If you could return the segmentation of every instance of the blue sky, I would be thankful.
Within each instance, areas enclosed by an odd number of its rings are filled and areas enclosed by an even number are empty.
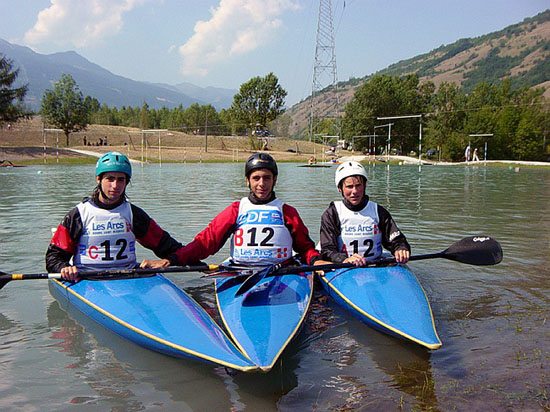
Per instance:
[[[319,0],[4,0],[0,0],[0,38],[21,45],[25,45],[42,54],[72,50],[116,74],[137,80],[173,84],[188,82],[204,87],[209,86],[238,89],[240,85],[255,76],[264,76],[272,71],[288,93],[286,104],[291,106],[311,94]],[[478,36],[501,29],[550,8],[549,0],[386,0],[332,0],[338,81],[373,73],[401,60],[413,57],[462,38]]]

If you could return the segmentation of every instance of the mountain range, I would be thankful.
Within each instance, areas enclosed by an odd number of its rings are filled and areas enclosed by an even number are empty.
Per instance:
[[[510,78],[513,86],[541,87],[545,89],[545,96],[550,99],[550,9],[498,31],[474,38],[461,39],[449,45],[443,45],[427,53],[393,64],[377,73],[358,78],[353,78],[338,83],[338,89],[341,113],[345,110],[345,106],[353,97],[355,91],[376,74],[386,74],[400,76],[412,73],[418,75],[420,81],[433,81],[436,86],[444,82],[454,82],[470,92],[480,80],[498,84],[503,78]],[[237,90],[210,87],[202,88],[189,83],[173,85],[137,81],[116,75],[72,51],[63,52],[46,55],[37,53],[27,47],[16,45],[0,39],[0,54],[6,55],[20,70],[16,85],[29,84],[25,103],[35,111],[39,110],[44,90],[53,88],[53,83],[59,80],[64,72],[73,77],[83,94],[95,97],[102,104],[119,107],[126,106],[141,107],[145,101],[151,108],[174,107],[181,105],[185,108],[194,103],[212,105],[218,110],[230,107]],[[302,137],[307,134],[311,106],[310,99],[306,98],[286,111],[291,118],[289,133],[291,137]],[[330,102],[320,96],[320,101]]]
[[[181,104],[185,108],[194,103],[201,105],[210,104],[215,107],[218,111],[231,105],[237,90],[210,87],[202,88],[189,83],[184,83],[173,85],[137,81],[114,74],[98,65],[91,62],[74,51],[55,53],[46,55],[34,52],[30,48],[13,44],[5,40],[0,39],[0,53],[12,60],[14,68],[19,68],[19,73],[15,86],[29,84],[25,102],[32,110],[38,111],[44,91],[53,88],[53,84],[59,80],[62,74],[67,73],[73,77],[84,96],[88,95],[95,98],[102,104],[119,108],[123,106],[141,107],[145,101],[150,107],[158,109],[162,107],[174,108]]]

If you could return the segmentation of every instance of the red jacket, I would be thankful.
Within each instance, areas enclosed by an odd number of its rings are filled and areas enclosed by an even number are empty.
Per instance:
[[[177,264],[184,265],[201,260],[216,253],[221,249],[237,228],[237,220],[240,202],[239,200],[230,205],[215,217],[206,228],[195,236],[194,240],[176,252],[178,258]],[[299,255],[302,261],[310,265],[321,257],[309,235],[308,229],[304,224],[296,209],[284,203],[283,208],[283,213],[285,224],[290,232],[293,239],[293,248]]]

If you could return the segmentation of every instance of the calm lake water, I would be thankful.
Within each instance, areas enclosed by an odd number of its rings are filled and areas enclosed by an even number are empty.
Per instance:
[[[375,166],[368,166],[368,190],[373,200],[388,208],[412,245],[414,254],[438,252],[467,235],[487,234],[500,241],[505,260],[497,266],[475,267],[440,259],[411,262],[410,267],[416,273],[430,300],[443,347],[433,352],[371,330],[318,293],[305,326],[271,373],[228,375],[224,369],[207,364],[171,358],[142,349],[114,335],[74,311],[66,312],[50,295],[47,281],[12,281],[0,291],[0,410],[21,411],[347,411],[351,410],[370,411],[487,411],[548,410],[550,403],[550,170],[466,167],[416,166]],[[44,272],[44,254],[51,236],[51,230],[82,197],[90,193],[94,183],[92,166],[36,166],[14,169],[0,168],[0,270],[9,273]],[[184,164],[135,166],[134,178],[128,192],[132,201],[147,211],[164,228],[183,243],[190,241],[219,211],[246,193],[242,164]],[[316,243],[319,239],[319,220],[330,201],[339,198],[333,183],[334,168],[298,168],[296,164],[281,164],[277,196],[298,209]],[[205,306],[214,307],[212,282],[192,273],[169,276]],[[227,246],[207,262],[220,263],[228,254]],[[153,257],[149,251],[140,248],[138,258]]]

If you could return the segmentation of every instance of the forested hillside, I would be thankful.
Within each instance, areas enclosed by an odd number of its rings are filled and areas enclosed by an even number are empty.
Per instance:
[[[498,31],[475,38],[461,39],[450,45],[444,45],[427,53],[394,64],[376,74],[383,74],[398,77],[414,74],[421,83],[433,83],[436,92],[442,84],[454,84],[465,94],[471,93],[481,81],[498,87],[503,80],[508,79],[510,87],[515,90],[524,87],[534,88],[539,87],[543,89],[543,96],[550,98],[550,9],[533,17]],[[311,100],[307,99],[287,110],[290,137],[308,138],[308,127],[311,108]],[[362,78],[354,78],[337,84],[342,113],[346,106],[353,98],[357,90],[372,79],[374,75],[369,75]]]

